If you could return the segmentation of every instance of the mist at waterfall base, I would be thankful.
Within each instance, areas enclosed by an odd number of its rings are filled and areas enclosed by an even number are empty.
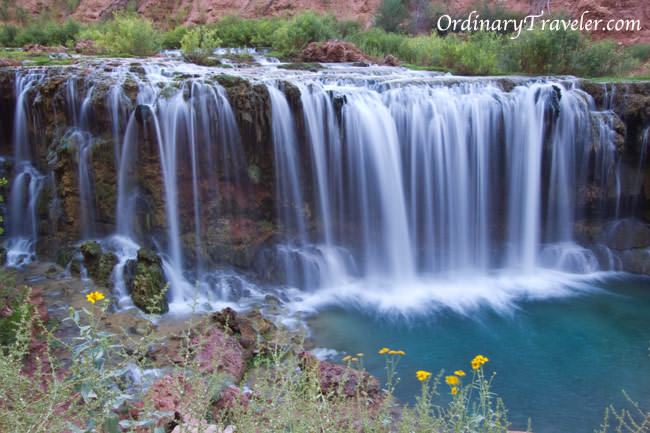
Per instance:
[[[491,358],[489,366],[500,373],[495,384],[519,429],[530,415],[536,433],[564,430],[587,432],[598,425],[605,405],[615,403],[622,387],[641,400],[648,397],[648,279],[622,275],[621,259],[606,244],[579,245],[574,238],[574,223],[583,216],[580,204],[587,186],[609,191],[595,207],[611,220],[610,229],[633,215],[633,199],[639,188],[634,167],[624,167],[614,144],[614,113],[596,109],[593,100],[570,79],[520,79],[509,92],[487,79],[458,79],[391,68],[339,67],[317,73],[279,70],[275,66],[230,72],[265,85],[270,101],[273,168],[277,225],[283,232],[279,242],[260,253],[258,266],[283,276],[283,282],[263,282],[255,275],[219,265],[219,257],[209,257],[205,229],[221,230],[238,211],[219,199],[224,178],[245,196],[251,186],[247,170],[234,170],[249,161],[225,89],[212,79],[216,70],[165,60],[143,61],[133,73],[127,60],[113,70],[96,76],[65,78],[69,125],[60,131],[77,155],[81,226],[80,239],[96,239],[119,258],[112,275],[119,309],[133,306],[123,279],[126,265],[143,245],[162,257],[171,314],[183,315],[195,309],[209,311],[229,305],[241,308],[263,304],[267,293],[280,299],[289,318],[308,317],[314,340],[320,346],[367,354],[366,364],[375,375],[383,378],[381,358],[369,356],[385,345],[405,350],[398,396],[408,402],[417,392],[414,370],[467,369],[469,360],[479,352]],[[30,111],[30,98],[37,99],[39,85],[49,76],[39,71],[17,74],[12,189],[9,202],[8,263],[17,266],[35,259],[39,229],[37,209],[39,191],[55,177],[39,171],[28,126],[38,130],[38,116]],[[91,130],[92,98],[103,98],[112,126],[116,188],[115,225],[109,233],[99,231],[91,148],[96,145]],[[144,229],[139,209],[147,202],[139,177],[138,147],[146,140],[160,163],[160,197],[167,226],[153,233]],[[297,91],[302,112],[297,113],[285,90],[287,82]],[[133,101],[125,94],[123,83],[136,83],[137,94]],[[102,80],[108,81],[106,94],[94,95]],[[195,78],[178,81],[179,74]]]
[[[320,312],[308,321],[314,343],[338,351],[333,360],[339,362],[347,354],[364,353],[363,364],[370,373],[385,381],[385,356],[377,353],[382,346],[406,351],[398,366],[398,375],[401,379],[396,388],[396,398],[412,406],[421,389],[414,373],[418,370],[430,371],[435,375],[443,368],[447,374],[461,368],[470,375],[462,379],[466,382],[471,375],[470,361],[476,354],[483,354],[491,360],[485,365],[487,373],[496,372],[492,390],[502,398],[508,411],[513,430],[525,430],[529,417],[535,433],[553,433],[557,432],[592,433],[603,421],[605,408],[612,404],[619,410],[623,408],[633,409],[621,393],[623,389],[644,408],[650,396],[650,374],[648,354],[650,297],[648,278],[611,276],[601,281],[592,281],[592,292],[577,296],[523,302],[503,315],[485,307],[463,314],[448,310],[414,318],[396,317],[388,318],[373,311],[339,307]],[[449,400],[449,387],[442,382],[436,404],[444,406]]]

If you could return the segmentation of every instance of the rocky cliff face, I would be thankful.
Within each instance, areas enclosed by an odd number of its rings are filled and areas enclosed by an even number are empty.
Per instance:
[[[299,260],[292,251],[282,258],[269,251],[292,237],[324,232],[323,207],[315,187],[317,156],[311,148],[306,113],[317,105],[307,105],[305,81],[274,81],[287,103],[294,130],[278,138],[272,114],[271,88],[250,78],[254,73],[236,76],[217,73],[197,74],[163,63],[116,60],[102,65],[93,61],[66,68],[0,68],[0,150],[3,174],[12,180],[21,165],[15,148],[18,130],[26,133],[30,163],[41,176],[32,203],[23,206],[35,215],[36,254],[43,258],[59,259],[60,264],[81,263],[107,286],[115,283],[110,270],[122,265],[125,289],[147,298],[160,287],[142,287],[136,283],[150,273],[159,280],[165,264],[150,251],[164,251],[171,262],[176,249],[184,268],[207,269],[222,264],[255,271],[257,277],[277,283],[287,278],[285,264]],[[574,192],[579,216],[570,230],[584,246],[603,245],[610,249],[598,260],[618,260],[608,267],[647,274],[646,258],[650,240],[650,158],[646,158],[650,121],[650,83],[599,83],[571,81],[594,98],[590,116],[607,115],[609,124],[593,121],[591,126],[606,125],[605,131],[578,131],[586,138],[607,132],[617,158],[616,175],[598,172],[603,150],[595,147],[588,152],[589,182]],[[70,246],[83,240],[102,238],[115,233],[138,240],[139,246],[128,260],[122,260],[90,243],[80,251]],[[347,240],[363,237],[362,215],[331,221]],[[325,94],[333,108],[334,121],[340,123],[349,112],[348,94]],[[298,157],[293,166],[284,166],[277,151],[285,145],[282,140],[293,140]],[[559,114],[560,86],[549,92],[547,128]],[[296,169],[302,197],[297,196],[277,179]],[[499,96],[513,91],[527,79],[507,78],[492,81],[503,89]],[[487,236],[504,241],[507,228],[491,225]],[[492,205],[505,215],[505,198],[496,197]],[[549,207],[547,186],[541,185],[542,207]],[[541,176],[547,180],[553,174],[547,161],[542,168]],[[21,120],[17,104],[22,94],[26,117]],[[332,163],[352,164],[350,152]],[[508,190],[501,177],[490,188]],[[279,76],[291,80],[293,72],[279,72]],[[156,113],[152,112],[150,95],[155,95]],[[502,146],[504,138],[495,138],[494,146]],[[318,126],[319,119],[312,117],[310,127]],[[299,224],[284,215],[298,215]],[[355,172],[344,171],[342,176],[355,177]],[[449,87],[459,85],[452,76]],[[166,304],[155,307],[164,312]]]

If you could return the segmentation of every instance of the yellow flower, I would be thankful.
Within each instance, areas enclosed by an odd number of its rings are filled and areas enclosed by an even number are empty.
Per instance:
[[[445,380],[448,385],[458,385],[459,383],[460,382],[458,377],[456,376],[446,376]]]
[[[383,348],[379,351],[379,354],[384,354],[390,351],[389,350],[389,349],[385,347]]]
[[[349,355],[345,356],[342,360],[346,362],[350,360],[352,358],[350,357],[352,356]]]
[[[359,359],[357,357],[353,357],[351,360],[354,362],[357,362]]]
[[[416,376],[419,381],[424,381],[432,374],[429,372],[421,370],[420,370],[416,372]]]
[[[476,370],[481,366],[490,360],[488,358],[481,355],[478,355],[471,361],[472,369]]]
[[[362,353],[357,353],[356,356],[358,357],[362,357],[365,355]]]
[[[396,355],[398,352],[394,350],[391,350],[387,353],[390,355]]]
[[[466,373],[462,370],[458,370],[454,372],[454,374],[461,377],[466,375]]]
[[[97,301],[105,299],[104,295],[101,293],[96,291],[87,295],[86,294],[87,301],[92,303],[93,304]]]
[[[454,387],[451,388],[451,392],[454,396],[455,395],[458,393],[458,388],[454,386]]]
[[[395,352],[397,353],[395,354],[401,355],[405,355],[405,352],[401,350],[399,350]]]

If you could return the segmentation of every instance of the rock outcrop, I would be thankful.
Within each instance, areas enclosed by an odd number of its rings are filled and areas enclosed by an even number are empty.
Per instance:
[[[137,251],[137,259],[127,262],[125,276],[125,285],[130,294],[135,305],[147,313],[160,314],[168,312],[169,308],[166,296],[165,297],[166,284],[162,267],[162,260],[154,253],[146,249],[142,248]]]
[[[367,62],[369,61],[361,51],[353,43],[335,40],[330,40],[325,42],[311,42],[302,52],[302,56],[305,61],[312,62],[336,63],[349,62]]]

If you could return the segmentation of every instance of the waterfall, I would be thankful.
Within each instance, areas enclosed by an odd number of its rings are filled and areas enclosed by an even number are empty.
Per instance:
[[[93,149],[109,143],[115,170],[115,229],[99,242],[119,257],[112,276],[120,306],[130,305],[124,281],[125,268],[142,247],[154,250],[162,260],[172,311],[184,310],[197,294],[202,300],[235,298],[261,292],[242,282],[253,273],[261,285],[305,306],[336,302],[370,303],[380,308],[422,308],[434,301],[444,304],[489,302],[504,306],[513,298],[563,292],[557,288],[598,271],[621,268],[617,256],[602,246],[585,248],[574,239],[574,224],[587,213],[580,203],[589,188],[598,190],[602,216],[627,211],[621,199],[623,163],[615,146],[615,115],[609,105],[597,112],[590,96],[567,80],[520,80],[508,92],[489,79],[439,80],[417,73],[378,68],[359,74],[358,68],[324,73],[294,73],[272,68],[268,75],[236,71],[267,88],[270,108],[268,161],[270,185],[259,184],[259,155],[247,154],[251,147],[243,142],[228,94],[208,69],[154,61],[140,65],[126,62],[100,80],[68,77],[63,86],[67,120],[56,139],[74,149],[82,240],[106,235],[99,206]],[[16,78],[16,111],[14,121],[14,167],[9,204],[9,262],[15,266],[32,259],[39,233],[38,198],[46,178],[38,169],[35,138],[29,132],[38,129],[38,115],[29,110],[44,74],[18,74]],[[261,225],[270,226],[246,277],[222,265],[230,259],[221,247],[246,230],[262,236]],[[271,197],[276,215],[259,215],[259,201]],[[97,118],[108,119],[106,131],[95,131]],[[638,195],[642,185],[637,177],[632,195]],[[104,113],[95,103],[103,97]],[[646,153],[648,130],[641,153]],[[263,268],[274,268],[267,278]]]
[[[39,126],[36,118],[31,111],[29,94],[43,78],[43,74],[35,73],[17,73],[15,83],[16,104],[13,129],[14,162],[13,175],[9,182],[11,187],[8,206],[9,224],[7,246],[7,263],[10,267],[28,263],[34,259],[36,243],[38,239],[38,221],[36,211],[39,195],[44,183],[45,177],[32,163],[34,143],[30,140],[30,126],[37,130]]]

